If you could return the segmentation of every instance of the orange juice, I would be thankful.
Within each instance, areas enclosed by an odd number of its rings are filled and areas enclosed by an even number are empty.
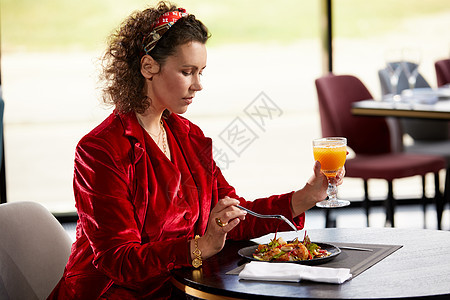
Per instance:
[[[337,171],[344,166],[345,160],[346,160],[347,150],[345,145],[337,145],[322,143],[324,144],[316,145],[313,148],[314,159],[319,161],[321,164],[321,169],[324,174],[328,177],[332,177],[336,176]]]

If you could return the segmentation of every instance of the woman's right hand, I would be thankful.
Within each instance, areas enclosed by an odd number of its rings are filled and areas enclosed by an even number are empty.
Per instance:
[[[209,217],[207,229],[204,235],[198,241],[198,247],[202,253],[202,258],[206,259],[221,251],[225,244],[227,233],[229,232],[240,223],[240,221],[245,219],[247,212],[235,207],[241,203],[237,200],[227,196],[219,201],[212,210]],[[215,219],[219,219],[224,226],[222,228]],[[191,254],[194,250],[194,244],[191,240]],[[193,254],[190,255],[193,259]]]

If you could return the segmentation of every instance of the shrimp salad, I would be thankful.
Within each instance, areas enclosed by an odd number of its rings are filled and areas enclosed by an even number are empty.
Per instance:
[[[253,254],[254,258],[261,261],[296,261],[309,260],[326,257],[332,254],[326,250],[322,249],[316,244],[311,242],[305,232],[305,237],[301,243],[297,238],[290,242],[285,242],[281,237],[277,239],[276,236],[267,244],[260,244]]]

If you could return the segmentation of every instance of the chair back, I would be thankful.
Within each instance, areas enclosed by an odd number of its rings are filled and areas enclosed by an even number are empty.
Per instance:
[[[46,299],[61,278],[70,254],[70,250],[72,242],[69,236],[61,225],[51,213],[43,206],[35,202],[13,202],[0,205],[0,299]]]
[[[403,132],[411,136],[414,140],[423,141],[429,141],[444,140],[448,139],[449,133],[449,125],[448,121],[438,120],[430,120],[408,119],[401,118],[400,122]],[[382,95],[391,94],[392,87],[388,70],[386,68],[378,71]],[[409,88],[408,80],[403,69],[400,73],[397,88],[397,94],[401,94],[402,91]],[[430,88],[429,84],[421,74],[418,74],[415,86],[417,88]],[[391,64],[394,69],[399,66],[400,62],[392,62]],[[417,65],[410,62],[406,62],[408,68]]]
[[[363,83],[356,77],[349,75],[336,75],[330,74],[315,80],[318,96],[320,117],[323,137],[332,136],[342,136],[347,138],[347,142],[349,147],[358,154],[378,154],[391,152],[390,132],[385,118],[381,117],[369,117],[353,116],[351,113],[351,106],[353,102],[364,100],[374,99]]]
[[[392,86],[391,86],[389,73],[387,67],[378,71],[382,95],[386,95],[392,93]],[[407,77],[404,70],[402,69],[399,76],[396,94],[400,94],[404,90],[409,88],[408,78]],[[429,88],[430,85],[423,76],[419,73],[416,80],[415,87],[418,88]],[[395,70],[400,64],[400,62],[391,62],[390,64]],[[406,66],[410,69],[414,66],[418,65],[410,62],[406,62]]]
[[[435,62],[435,67],[437,82],[437,86],[440,87],[450,83],[450,59],[442,59],[444,60],[439,60]]]

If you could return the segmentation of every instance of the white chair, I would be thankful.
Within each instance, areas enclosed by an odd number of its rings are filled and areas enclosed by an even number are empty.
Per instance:
[[[46,299],[61,278],[70,254],[72,240],[62,226],[46,208],[35,202],[13,202],[0,205],[0,299]]]

